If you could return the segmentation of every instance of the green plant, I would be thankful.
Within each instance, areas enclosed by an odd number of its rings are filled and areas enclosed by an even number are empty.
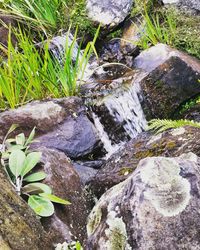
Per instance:
[[[138,44],[138,45],[144,49],[146,49],[151,45],[155,45],[158,43],[162,43],[170,45],[173,45],[173,41],[175,36],[176,30],[176,25],[177,25],[174,17],[172,13],[168,13],[164,15],[163,14],[162,12],[158,12],[152,15],[149,14],[145,8],[145,10],[143,16],[145,24],[144,28],[140,33],[141,38]]]
[[[35,211],[35,213],[42,217],[46,217],[51,216],[54,212],[54,206],[52,202],[68,205],[71,203],[58,197],[52,194],[52,189],[47,185],[39,182],[46,178],[46,174],[42,171],[38,172],[32,172],[33,170],[40,161],[41,156],[41,152],[29,152],[29,147],[33,140],[35,133],[35,127],[32,131],[27,139],[23,133],[19,134],[13,139],[7,139],[8,135],[17,127],[14,124],[9,130],[4,139],[3,144],[0,151],[1,155],[1,162],[15,190],[19,195],[23,195],[28,196],[28,203],[31,208]]]
[[[149,122],[148,130],[152,130],[156,132],[156,133],[160,133],[165,131],[166,130],[174,128],[177,128],[185,126],[191,126],[195,127],[200,128],[200,123],[188,120],[184,119],[186,120],[180,119],[182,120],[171,120],[163,119],[165,120],[158,119],[154,119]]]
[[[83,249],[79,241],[74,242],[76,241],[69,243],[65,242],[62,244],[58,243],[55,249],[56,250],[83,250]]]
[[[59,24],[64,22],[64,19],[67,17],[60,11],[65,8],[66,8],[66,0],[9,0],[11,1],[6,1],[2,4],[1,8],[1,12],[14,16],[19,20],[28,22],[33,28],[42,30],[47,34],[48,29],[49,30],[56,30],[57,27],[58,29]]]
[[[79,45],[75,60],[74,62],[72,55],[75,49],[75,45],[77,37],[77,29],[74,35],[74,38],[71,44],[68,43],[69,29],[66,40],[66,47],[65,47],[61,63],[55,58],[49,50],[49,42],[44,43],[42,56],[35,46],[33,42],[21,31],[16,35],[18,39],[18,50],[11,44],[11,32],[9,32],[7,55],[8,59],[2,63],[2,67],[0,69],[0,108],[4,109],[8,107],[14,108],[27,102],[34,99],[41,99],[50,97],[57,98],[65,96],[70,96],[75,95],[79,92],[79,87],[83,78],[86,66],[93,51],[97,55],[94,45],[98,36],[100,28],[99,27],[92,42],[89,42],[82,53]]]

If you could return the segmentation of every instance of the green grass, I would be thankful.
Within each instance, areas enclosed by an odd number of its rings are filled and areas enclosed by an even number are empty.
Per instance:
[[[84,74],[85,68],[92,52],[96,52],[94,46],[100,28],[99,28],[92,42],[88,43],[83,53],[81,54],[80,46],[74,63],[72,59],[72,55],[77,36],[77,31],[75,32],[74,39],[70,47],[67,41],[65,51],[62,59],[62,63],[55,59],[49,51],[49,47],[48,43],[44,43],[42,54],[36,49],[33,42],[21,31],[16,35],[18,39],[18,50],[11,44],[11,32],[9,33],[8,44],[8,49],[2,48],[7,54],[7,60],[2,63],[0,70],[0,109],[10,108],[14,108],[27,102],[33,100],[48,98],[59,98],[59,97],[76,95],[78,93],[80,84]]]
[[[87,17],[85,5],[85,0],[8,0],[1,3],[0,8],[0,12],[3,14],[8,14],[13,16],[17,19],[24,24],[32,27],[32,29],[43,31],[47,37],[53,35],[62,29],[66,29],[71,23],[75,27],[79,26],[79,31],[83,36],[86,31],[93,35],[95,35],[97,29],[93,27],[92,23]]]

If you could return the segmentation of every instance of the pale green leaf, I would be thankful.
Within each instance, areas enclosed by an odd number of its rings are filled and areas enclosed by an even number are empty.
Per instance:
[[[26,141],[25,146],[26,146],[31,143],[32,143],[33,139],[35,135],[35,127],[34,127],[29,136],[27,140]]]
[[[42,197],[35,195],[31,195],[28,200],[28,203],[31,208],[35,211],[35,213],[42,217],[49,217],[49,216],[53,215],[54,211],[54,207],[51,201],[43,197]]]
[[[23,168],[21,172],[20,173],[20,174],[22,177],[26,175],[29,172],[35,167],[37,163],[39,163],[41,156],[41,152],[34,152],[30,153],[27,155],[25,163]]]
[[[44,192],[45,193],[50,194],[52,193],[52,189],[47,185],[42,183],[37,182],[35,183],[27,184],[27,185],[23,187],[23,192],[30,193],[29,190],[31,190],[31,194],[34,190],[34,193],[40,193]]]
[[[15,138],[17,146],[18,145],[24,145],[25,141],[25,137],[24,133],[20,133],[22,134],[18,134]]]
[[[29,182],[33,182],[40,181],[46,178],[46,176],[47,176],[45,172],[36,172],[38,173],[34,173],[25,177],[24,180],[24,181]]]
[[[20,173],[23,168],[25,161],[26,157],[24,152],[20,150],[17,149],[17,150],[12,151],[9,158],[9,168],[13,175],[17,178],[20,174]]]
[[[62,199],[57,196],[51,194],[45,193],[40,193],[39,195],[42,197],[46,198],[52,201],[53,202],[66,205],[70,205],[71,203],[69,201]]]

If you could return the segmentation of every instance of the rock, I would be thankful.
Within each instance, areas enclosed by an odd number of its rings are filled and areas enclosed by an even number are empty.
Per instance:
[[[193,153],[189,153],[176,158],[155,157],[143,159],[139,164],[136,171],[125,181],[108,190],[101,198],[93,209],[89,217],[87,227],[88,237],[88,250],[99,249],[116,249],[132,249],[142,250],[147,249],[161,250],[175,249],[177,250],[190,249],[200,250],[200,240],[199,236],[200,232],[200,218],[199,214],[200,198],[200,190],[199,186],[200,178],[199,170],[200,166],[200,158]]]
[[[174,113],[178,110],[183,103],[200,94],[200,85],[198,81],[200,78],[200,61],[184,53],[177,50],[171,48],[163,44],[159,44],[151,48],[142,52],[134,61],[134,65],[138,68],[144,70],[149,73],[146,78],[143,79],[140,84],[143,91],[144,97],[144,101],[142,105],[147,118],[147,120],[157,117],[158,118],[172,118]]]
[[[39,220],[31,209],[25,201],[23,201],[21,197],[17,195],[13,188],[11,184],[7,179],[2,166],[0,166],[0,205],[1,203],[0,210],[0,249],[5,250],[27,250],[27,245],[29,250],[34,250],[45,249],[43,250],[51,249],[51,239],[46,237],[47,235],[42,226]]]
[[[113,81],[109,85],[105,85],[106,88],[105,91],[101,88],[99,95],[92,96],[90,104],[93,112],[93,117],[94,123],[96,127],[101,135],[100,138],[105,138],[106,134],[103,132],[106,132],[109,139],[111,140],[112,144],[123,142],[135,137],[146,128],[146,121],[140,102],[142,102],[142,95],[140,85],[140,81],[147,75],[142,72],[133,71],[123,77]],[[104,147],[106,150],[105,141],[104,141]]]
[[[182,118],[195,121],[198,122],[200,122],[200,104],[198,101],[195,105],[194,103],[194,106],[192,106],[189,108],[183,111],[175,117],[178,118],[176,119]]]
[[[176,4],[182,7],[186,7],[190,9],[194,9],[195,10],[200,11],[200,4],[199,0],[162,0],[164,4]]]
[[[36,135],[39,142],[35,145],[39,146],[43,146],[57,149],[66,153],[69,157],[74,158],[84,157],[90,154],[94,154],[98,151],[101,152],[101,147],[97,133],[93,125],[87,116],[86,110],[80,99],[76,97],[67,98],[44,101],[40,102],[36,101],[14,110],[9,110],[0,114],[0,141],[1,141],[12,124],[18,124],[20,128],[15,131],[15,134],[23,132],[28,135],[35,125],[37,129]]]
[[[77,173],[76,172],[69,158],[68,159],[64,153],[51,149],[43,148],[37,149],[42,152],[42,160],[43,170],[46,172],[47,176],[44,182],[49,185],[52,189],[54,194],[58,196],[71,202],[71,205],[61,205],[55,204],[55,213],[52,217],[43,219],[43,225],[46,230],[55,244],[65,241],[70,242],[73,240],[77,239],[83,243],[86,238],[86,232],[85,230],[87,217],[90,211],[90,205],[86,198],[86,196],[84,188]]]
[[[133,1],[131,0],[120,0],[116,1],[112,0],[104,0],[100,1],[94,0],[87,0],[86,3],[86,8],[88,13],[88,17],[93,21],[97,23],[101,23],[104,27],[105,26],[112,28],[120,24],[128,15],[132,6]]]
[[[129,142],[111,157],[102,167],[98,172],[96,176],[90,180],[90,187],[97,197],[100,197],[106,190],[128,178],[136,168],[140,160],[146,157],[157,156],[161,156],[174,157],[184,153],[192,152],[196,154],[200,157],[200,137],[199,128],[189,127],[180,128],[164,132],[162,134],[154,135],[145,132],[141,134],[135,139],[133,139]]]

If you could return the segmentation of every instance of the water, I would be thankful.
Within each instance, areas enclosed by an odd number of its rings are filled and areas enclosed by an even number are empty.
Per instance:
[[[147,126],[147,122],[140,102],[142,98],[140,86],[138,82],[136,82],[130,86],[125,86],[121,88],[116,90],[115,93],[105,98],[104,103],[107,108],[108,109],[110,114],[118,124],[122,124],[123,127],[126,132],[130,137],[130,138],[134,138],[140,133],[145,130]]]
[[[99,117],[93,112],[92,115],[92,119],[93,117],[94,124],[97,130],[99,138],[100,138],[104,146],[104,148],[107,152],[105,159],[107,159],[113,154],[117,151],[119,150],[122,145],[120,144],[115,144],[113,145],[108,135],[104,129],[104,127],[100,121]]]
[[[130,79],[129,84],[121,84],[121,86],[111,91],[109,95],[104,96],[101,100],[97,102],[96,111],[97,114],[93,113],[93,118],[96,129],[98,130],[99,136],[102,142],[107,153],[106,158],[108,158],[114,153],[121,148],[123,144],[132,138],[134,138],[140,133],[144,131],[147,127],[147,122],[141,105],[142,99],[142,95],[139,80],[143,76],[139,74],[131,80]],[[102,104],[104,108],[99,108]]]

